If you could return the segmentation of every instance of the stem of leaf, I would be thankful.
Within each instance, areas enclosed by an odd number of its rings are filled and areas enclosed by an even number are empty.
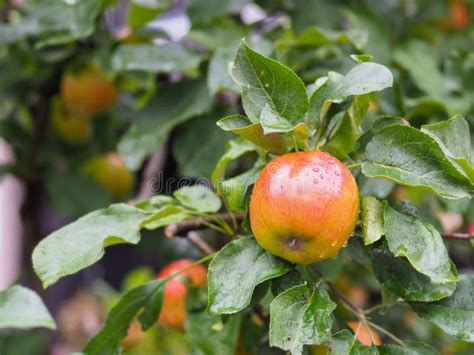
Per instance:
[[[359,322],[356,329],[354,333],[354,338],[352,339],[351,346],[350,345],[351,349],[353,347],[355,343],[359,332],[362,325],[362,322]]]
[[[359,167],[363,164],[359,163],[354,163],[350,164],[347,164],[346,167],[348,168],[352,168]]]
[[[396,304],[400,304],[404,302],[403,300],[396,300],[396,301],[386,304],[380,304],[373,307],[365,310],[364,313],[367,315],[374,312],[375,311],[384,308],[388,308]]]

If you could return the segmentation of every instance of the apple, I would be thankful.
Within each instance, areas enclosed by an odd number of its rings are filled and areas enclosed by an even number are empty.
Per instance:
[[[63,140],[70,143],[76,144],[85,142],[91,137],[92,131],[92,126],[90,120],[86,117],[68,110],[67,109],[60,100],[54,100],[52,104],[51,116],[52,124],[58,136]]]
[[[345,244],[355,228],[359,209],[359,194],[355,180],[350,171],[338,160],[326,152],[316,151],[287,153],[274,159],[261,171],[253,189],[250,202],[250,217],[251,227],[256,239],[260,245],[271,253],[291,262],[301,264],[309,264],[336,256],[341,247]]]
[[[122,198],[128,194],[132,190],[134,183],[134,176],[130,170],[126,166],[121,156],[117,153],[109,153],[94,158],[90,160],[84,165],[83,170],[86,175],[91,177],[104,187],[114,198]]]
[[[89,116],[95,115],[107,110],[115,103],[117,96],[117,89],[114,83],[106,78],[101,69],[95,63],[91,63],[76,71],[69,71],[64,74],[61,83],[61,95],[67,107],[71,110],[78,113]]]
[[[360,324],[360,321],[351,321],[346,324],[352,329],[352,331],[355,333],[359,327],[359,331],[357,333],[357,338],[363,345],[370,346],[372,345],[372,338],[375,345],[379,345],[383,344],[378,334],[375,330],[370,327],[367,327],[370,329],[370,333],[366,326],[362,324]]]
[[[470,11],[468,5],[462,0],[453,0],[450,5],[451,22],[453,27],[456,29],[463,29],[468,27],[470,23]]]
[[[121,340],[120,344],[123,348],[128,349],[132,349],[136,347],[142,343],[145,337],[145,334],[142,330],[141,325],[138,320],[133,320],[130,324],[126,337]]]
[[[193,286],[201,286],[206,284],[207,280],[207,270],[205,266],[199,264],[189,268],[167,281],[165,288],[165,295],[162,309],[159,320],[160,323],[174,329],[184,330],[184,323],[187,315],[186,308],[186,298],[187,292],[186,277]],[[158,279],[167,277],[193,264],[194,261],[190,259],[181,259],[173,262],[164,267],[157,276]]]

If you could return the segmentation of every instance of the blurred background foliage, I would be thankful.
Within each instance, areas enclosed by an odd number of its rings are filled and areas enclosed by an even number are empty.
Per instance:
[[[288,65],[309,84],[332,70],[345,74],[357,61],[372,56],[374,61],[388,66],[394,75],[394,88],[371,96],[370,110],[361,127],[369,127],[380,114],[401,117],[417,127],[459,114],[466,117],[473,132],[474,94],[474,2],[469,0],[366,0],[360,1],[338,0],[119,0],[40,0],[2,0],[0,6],[0,135],[11,146],[16,160],[0,166],[0,175],[13,174],[26,184],[26,197],[22,213],[25,225],[23,271],[19,281],[39,291],[58,321],[60,332],[51,334],[40,331],[1,333],[0,348],[2,354],[42,354],[48,346],[55,355],[77,350],[98,330],[105,314],[121,292],[152,278],[164,264],[181,257],[197,258],[201,253],[183,239],[168,240],[159,232],[147,232],[137,248],[124,245],[111,248],[102,262],[43,291],[32,274],[30,258],[32,249],[42,237],[71,220],[113,202],[148,197],[154,193],[171,193],[177,186],[178,178],[208,178],[233,135],[218,129],[214,122],[225,115],[242,112],[239,90],[227,71],[243,36],[257,50]],[[451,232],[474,228],[474,204],[468,200],[449,202],[422,190],[395,186],[392,182],[360,177],[361,193],[393,201],[409,200],[418,207],[421,215],[440,229]],[[347,255],[358,251],[347,247],[336,260],[324,262],[323,270],[352,301],[366,307],[380,299],[376,280]],[[425,340],[447,354],[472,354],[474,347],[448,337],[428,323],[412,316],[401,305],[377,316],[404,338]],[[137,345],[124,344],[127,354],[148,354],[161,349],[159,354],[186,354],[193,348],[204,349],[195,339],[207,339],[214,347],[212,336],[159,328],[143,335],[137,328]],[[107,107],[86,112],[71,109],[64,82],[68,76],[84,74],[85,67],[93,71],[92,78],[103,78],[91,89],[101,102],[111,101]],[[249,340],[264,331],[258,321],[244,315],[238,354],[279,352]],[[466,244],[448,243],[450,254],[461,270],[473,268],[473,249]],[[246,155],[231,169],[235,174],[250,167],[253,159]],[[339,306],[337,318],[346,322],[351,317]],[[216,241],[212,232],[205,232],[207,240]],[[200,298],[190,291],[193,304]],[[343,130],[335,132],[344,140]]]

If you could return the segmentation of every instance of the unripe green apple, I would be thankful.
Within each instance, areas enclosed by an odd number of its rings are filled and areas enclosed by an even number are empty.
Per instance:
[[[100,184],[115,198],[121,198],[128,194],[132,190],[134,183],[134,176],[130,170],[126,166],[121,156],[117,153],[109,153],[92,159],[85,164],[83,170],[85,174],[89,176]]]
[[[182,330],[184,327],[184,323],[187,315],[186,308],[186,301],[187,287],[184,278],[188,277],[192,285],[197,286],[205,285],[207,280],[207,268],[199,263],[198,265],[193,266],[167,281],[165,288],[165,295],[162,309],[159,320],[160,323],[171,328]],[[158,279],[169,276],[191,265],[195,261],[188,259],[181,259],[173,262],[164,267],[157,276]]]
[[[359,194],[355,180],[350,171],[338,160],[327,153],[319,151],[309,151],[284,154],[274,159],[262,170],[253,189],[250,202],[250,223],[256,239],[261,246],[273,254],[292,262],[302,264],[309,264],[335,256],[351,235],[357,222],[359,207]]]
[[[79,114],[69,111],[60,100],[54,100],[52,104],[51,118],[53,126],[58,136],[63,140],[70,143],[77,144],[85,142],[90,138],[92,131],[92,125],[89,118]]]
[[[95,115],[107,110],[115,103],[117,96],[117,89],[114,83],[108,80],[100,68],[95,63],[91,63],[77,71],[70,71],[65,73],[62,79],[61,86],[61,95],[67,107],[72,111],[89,116]]]

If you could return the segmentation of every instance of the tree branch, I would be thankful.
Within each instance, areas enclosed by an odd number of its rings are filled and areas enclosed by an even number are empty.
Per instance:
[[[322,273],[319,269],[313,265],[312,264],[311,268],[321,279],[325,283],[328,285],[328,286],[341,301],[348,307],[357,314],[359,318],[364,318],[365,320],[365,311],[353,303],[340,291],[333,285],[333,283],[326,279]]]
[[[164,231],[165,235],[169,238],[178,237],[186,237],[190,231],[200,230],[208,228],[208,224],[213,222],[212,218],[203,217],[199,217],[194,219],[182,221],[182,222],[171,224],[165,227]],[[228,223],[232,223],[233,217],[239,222],[243,221],[245,214],[243,213],[234,213],[233,216],[229,213],[223,213],[217,215]]]
[[[164,182],[158,180],[156,186],[152,186],[153,179],[157,177],[160,172],[164,170],[166,163],[168,151],[168,147],[167,144],[163,144],[158,150],[157,149],[149,159],[144,169],[142,178],[140,184],[139,191],[135,200],[133,201],[138,201],[149,198],[156,192],[154,190],[162,189],[159,185]]]
[[[206,254],[208,255],[213,253],[215,250],[207,243],[202,239],[198,232],[194,231],[190,231],[187,235],[187,239],[193,244],[200,250]]]

